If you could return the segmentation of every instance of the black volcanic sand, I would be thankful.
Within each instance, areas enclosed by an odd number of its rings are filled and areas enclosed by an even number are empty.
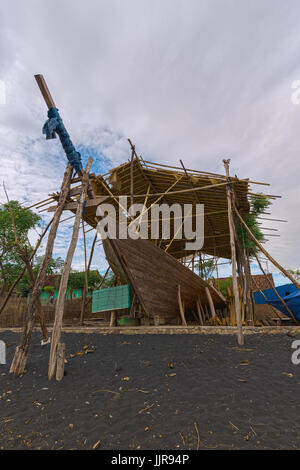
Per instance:
[[[7,343],[7,365],[0,365],[0,449],[92,449],[94,445],[99,449],[202,449],[300,449],[300,367],[291,363],[291,344],[294,339],[286,335],[247,335],[244,349],[237,347],[235,336],[211,335],[138,335],[134,336],[86,334],[63,334],[63,340],[67,346],[66,374],[61,382],[47,380],[48,346],[41,348],[39,333],[34,334],[26,373],[21,380],[8,373],[15,347],[19,341],[19,335],[11,332],[0,333],[0,338]],[[70,355],[82,351],[86,345],[92,352],[71,358]]]

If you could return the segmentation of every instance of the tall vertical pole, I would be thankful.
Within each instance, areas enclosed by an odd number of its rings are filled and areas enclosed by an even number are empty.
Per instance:
[[[232,262],[232,268],[233,288],[235,307],[237,323],[237,336],[239,345],[244,345],[244,339],[242,327],[241,310],[239,294],[237,277],[236,264],[236,253],[235,238],[234,223],[232,207],[232,190],[229,175],[229,167],[230,159],[226,160],[223,160],[224,165],[228,184],[227,182],[226,190],[227,194],[228,210],[228,219],[230,235],[231,254]]]
[[[80,319],[80,325],[84,325],[84,320],[85,310],[88,304],[87,298],[88,290],[88,281],[90,269],[91,264],[94,252],[95,245],[97,240],[98,233],[96,232],[92,245],[89,259],[86,270],[85,283],[84,288],[82,305]]]
[[[48,374],[49,380],[53,378],[57,371],[58,351],[60,355],[64,349],[60,345],[61,332],[63,319],[64,307],[65,299],[70,271],[74,253],[77,243],[80,225],[80,221],[82,217],[82,212],[86,198],[89,184],[89,173],[93,160],[94,159],[90,158],[82,177],[82,184],[80,197],[78,203],[73,229],[72,238],[68,250],[61,278],[58,296],[55,311],[55,318],[54,322],[50,352]],[[62,375],[61,371],[58,372],[58,380]],[[62,364],[61,360],[59,364]]]

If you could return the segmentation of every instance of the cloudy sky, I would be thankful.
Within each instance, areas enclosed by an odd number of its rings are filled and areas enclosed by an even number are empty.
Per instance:
[[[300,106],[291,101],[293,81],[300,80],[300,39],[299,26],[300,4],[298,0],[87,0],[53,0],[49,2],[38,0],[2,0],[0,4],[0,77],[6,88],[6,103],[0,105],[0,176],[5,182],[11,198],[30,203],[37,202],[58,189],[66,163],[59,141],[46,141],[40,132],[46,117],[46,108],[33,76],[36,72],[43,74],[76,147],[81,151],[85,162],[90,154],[95,160],[93,171],[99,173],[126,160],[130,155],[127,136],[133,140],[139,153],[148,159],[176,165],[181,157],[189,168],[223,173],[222,157],[231,158],[231,172],[241,177],[271,183],[266,192],[283,196],[272,205],[272,215],[276,218],[288,219],[288,223],[267,223],[268,227],[280,228],[280,237],[270,237],[266,247],[287,268],[300,268],[299,241],[300,221],[298,208],[300,164]],[[54,255],[64,256],[70,227],[66,221],[60,230]],[[94,260],[94,267],[104,270],[103,256],[99,251]],[[82,266],[82,250],[77,249],[74,266]],[[0,202],[4,202],[4,194],[0,188]]]

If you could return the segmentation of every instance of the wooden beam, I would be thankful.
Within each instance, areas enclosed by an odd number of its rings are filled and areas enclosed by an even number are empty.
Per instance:
[[[133,205],[134,199],[134,180],[133,173],[134,167],[133,169],[135,153],[135,148],[131,142],[129,138],[128,140],[129,141],[132,151],[132,152],[130,164],[130,194],[131,202]]]
[[[115,327],[116,325],[116,311],[114,310],[115,311],[111,311],[110,322],[110,327]]]
[[[199,298],[196,303],[198,316],[199,318],[200,325],[202,326],[204,325],[204,321],[202,317],[201,306],[200,307],[201,303]]]
[[[205,291],[207,296],[210,309],[212,317],[213,318],[217,317],[216,316],[216,314],[214,304],[211,296],[210,291],[208,287],[205,287]]]
[[[94,199],[86,200],[85,203],[85,207],[88,208],[96,206],[104,202],[108,199],[108,196],[104,196],[102,197],[98,197]],[[65,204],[63,210],[76,210],[78,206],[78,202],[70,202]],[[57,206],[50,206],[47,211],[50,212],[55,212]]]
[[[63,343],[59,343],[57,346],[57,359],[56,376],[56,380],[58,381],[62,380],[62,379],[64,375],[65,355],[65,344]]]
[[[54,101],[51,95],[43,75],[39,74],[33,76],[35,77],[35,78],[40,90],[48,108],[48,109],[52,108],[56,108]]]
[[[186,322],[184,308],[181,296],[181,288],[179,283],[178,285],[178,301],[179,307],[182,323],[185,326],[187,326],[187,324]]]

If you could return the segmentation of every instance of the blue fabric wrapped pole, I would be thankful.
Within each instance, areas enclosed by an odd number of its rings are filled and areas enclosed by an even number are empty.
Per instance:
[[[79,152],[77,152],[73,144],[60,116],[57,108],[52,107],[48,111],[48,119],[45,123],[43,127],[43,134],[45,134],[47,139],[51,139],[56,138],[57,133],[70,164],[76,171],[78,173],[83,170],[81,156]]]

